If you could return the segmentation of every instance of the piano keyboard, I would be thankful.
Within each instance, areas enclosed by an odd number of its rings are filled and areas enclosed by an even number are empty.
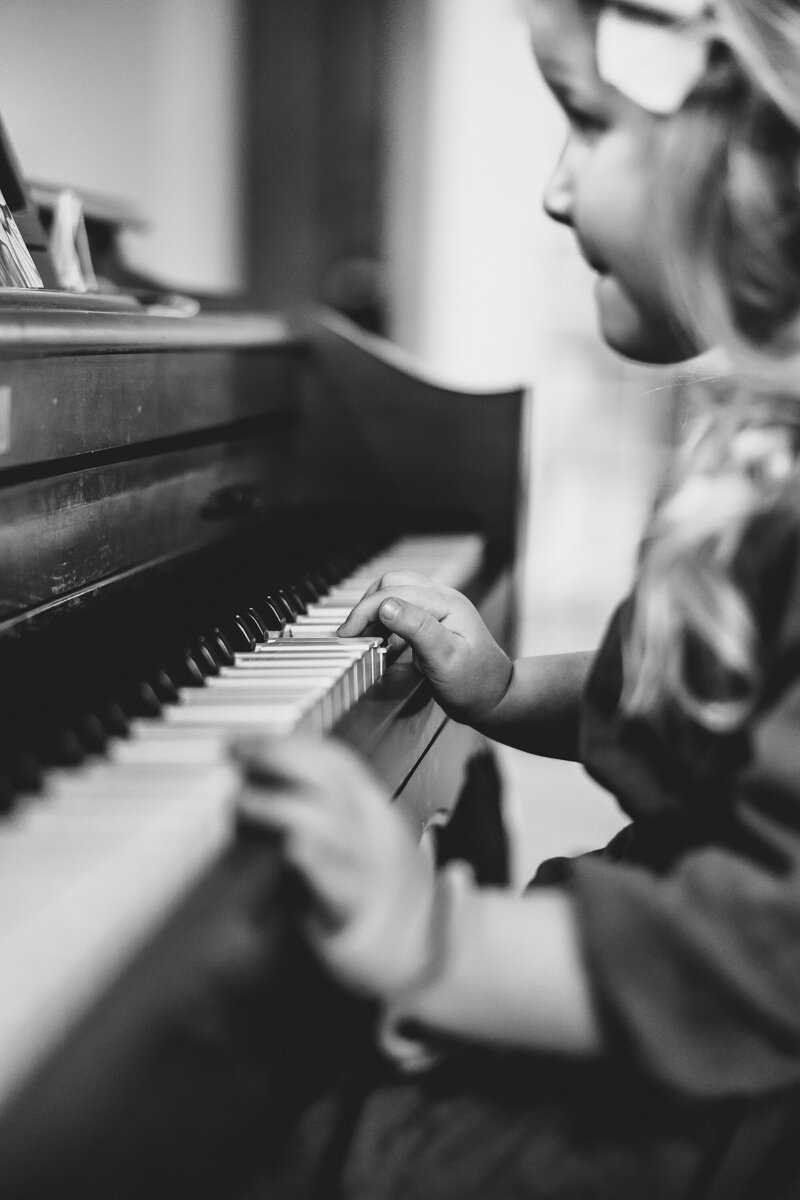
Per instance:
[[[232,800],[238,780],[226,757],[231,738],[252,729],[278,736],[301,730],[327,734],[384,673],[386,652],[377,638],[338,639],[335,631],[371,581],[388,570],[420,570],[446,585],[463,587],[481,566],[483,539],[469,534],[428,538],[404,538],[368,562],[251,651],[234,654],[232,664],[216,663],[201,686],[179,688],[175,702],[164,706],[160,716],[131,720],[128,737],[112,739],[102,756],[93,756],[80,766],[49,771],[42,791],[14,808],[0,823],[0,1105],[7,1102],[21,1081],[87,1009],[230,838]]]

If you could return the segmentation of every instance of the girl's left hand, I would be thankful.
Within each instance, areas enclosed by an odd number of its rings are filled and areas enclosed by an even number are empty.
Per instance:
[[[243,771],[243,784],[236,803],[239,813],[253,823],[282,834],[284,855],[307,883],[312,905],[304,921],[305,933],[316,952],[343,984],[385,1000],[405,988],[423,971],[427,959],[434,886],[431,866],[416,844],[410,828],[360,760],[339,743],[299,737],[275,740],[254,736],[237,742],[232,755]]]

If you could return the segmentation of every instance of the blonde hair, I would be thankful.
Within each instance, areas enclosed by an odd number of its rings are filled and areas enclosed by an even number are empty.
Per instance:
[[[737,555],[758,514],[768,512],[796,460],[800,410],[800,12],[793,0],[716,0],[721,42],[712,47],[704,79],[665,129],[663,179],[682,181],[680,190],[666,184],[655,191],[663,272],[678,324],[696,344],[720,347],[729,368],[707,395],[703,413],[679,457],[674,477],[654,513],[644,538],[632,622],[625,639],[623,706],[628,713],[656,713],[673,703],[705,727],[723,733],[745,722],[758,698],[763,648],[753,603],[736,578]]]

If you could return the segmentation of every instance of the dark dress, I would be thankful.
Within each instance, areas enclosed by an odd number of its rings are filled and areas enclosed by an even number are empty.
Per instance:
[[[608,1051],[601,1062],[577,1062],[535,1054],[486,1052],[462,1048],[424,1075],[404,1076],[378,1059],[356,1066],[326,1158],[315,1156],[325,1105],[308,1119],[284,1185],[269,1195],[342,1197],[351,1200],[644,1200],[800,1197],[800,480],[792,479],[777,510],[754,523],[737,560],[737,572],[755,607],[763,646],[764,673],[757,710],[744,732],[716,736],[674,712],[657,722],[628,719],[620,713],[621,641],[630,613],[630,600],[617,609],[591,671],[582,708],[581,757],[589,773],[616,796],[632,822],[603,852],[544,863],[531,887],[564,886],[573,897],[588,972]]]

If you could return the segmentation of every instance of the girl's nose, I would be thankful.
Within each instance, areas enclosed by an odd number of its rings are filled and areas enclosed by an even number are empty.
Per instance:
[[[571,226],[574,200],[574,192],[572,174],[569,163],[569,145],[564,150],[545,190],[543,201],[544,210],[550,218],[559,223]]]

